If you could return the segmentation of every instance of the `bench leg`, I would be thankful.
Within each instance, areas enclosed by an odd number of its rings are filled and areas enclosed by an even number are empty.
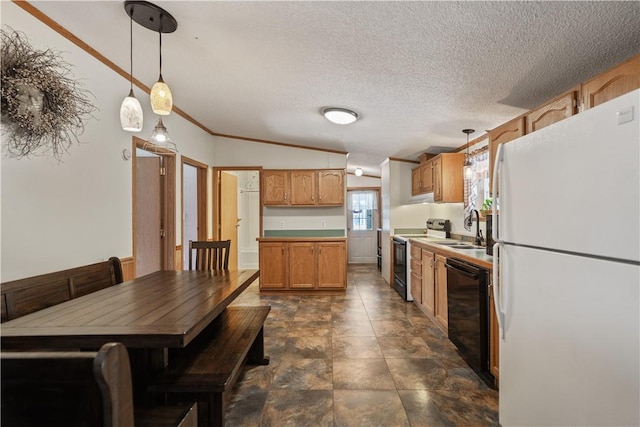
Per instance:
[[[199,393],[197,397],[198,411],[198,426],[213,427],[223,427],[224,425],[225,408],[224,393],[220,392],[221,393],[208,392],[210,393]]]
[[[264,357],[264,328],[262,327],[255,340],[249,350],[247,359],[249,364],[258,365],[268,365],[270,361],[269,357]]]

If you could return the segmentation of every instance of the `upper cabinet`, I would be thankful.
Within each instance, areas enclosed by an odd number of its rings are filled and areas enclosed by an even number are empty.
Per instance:
[[[525,133],[525,117],[521,116],[506,123],[488,132],[489,136],[490,161],[489,168],[490,189],[493,175],[493,165],[497,150],[499,145],[509,142],[524,135]]]
[[[266,206],[340,206],[344,204],[344,170],[262,170],[262,204]]]
[[[578,92],[572,90],[534,110],[530,112],[525,116],[526,128],[526,133],[528,134],[552,124],[572,116],[577,112],[577,96]]]
[[[428,160],[412,170],[412,195],[416,195],[428,193],[433,193],[435,202],[462,202],[464,189],[463,183],[462,168],[464,160],[464,153],[443,153]]]
[[[586,110],[594,107],[607,101],[634,90],[640,87],[640,54],[606,72],[603,73],[585,82],[581,85],[582,99],[582,108]]]

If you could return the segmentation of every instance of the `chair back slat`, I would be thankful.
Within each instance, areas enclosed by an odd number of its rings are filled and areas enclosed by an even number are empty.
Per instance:
[[[189,240],[189,270],[227,270],[229,260],[230,240],[220,241],[193,241]]]

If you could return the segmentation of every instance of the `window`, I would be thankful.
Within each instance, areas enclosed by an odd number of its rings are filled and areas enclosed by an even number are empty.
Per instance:
[[[464,181],[465,195],[464,203],[465,209],[468,213],[475,209],[479,210],[485,200],[490,197],[489,178],[489,154],[488,145],[472,152],[470,156],[472,163],[472,178]]]
[[[348,208],[350,211],[352,219],[351,230],[373,230],[374,226],[374,212],[377,208],[377,201],[376,192],[372,191],[350,191],[348,194]]]

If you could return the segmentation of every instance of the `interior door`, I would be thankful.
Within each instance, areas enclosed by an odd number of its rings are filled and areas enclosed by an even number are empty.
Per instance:
[[[183,201],[183,240],[182,244],[183,250],[183,269],[189,269],[188,258],[189,260],[189,241],[192,240],[194,241],[199,240],[198,233],[198,191],[197,168],[188,164],[183,164],[183,189],[182,193]]]
[[[231,247],[229,257],[229,271],[237,270],[238,260],[238,228],[240,225],[237,208],[238,204],[237,195],[238,189],[237,176],[231,173],[225,172],[221,172],[220,181],[220,218],[219,222],[220,228],[220,240],[231,240]]]
[[[162,208],[161,163],[161,157],[152,155],[148,157],[136,157],[136,164],[136,254],[136,273],[137,277],[162,269],[162,261],[163,257],[161,235],[162,221],[161,216]]]
[[[348,263],[377,263],[377,235],[376,231],[379,226],[379,212],[377,208],[377,201],[378,193],[374,190],[348,190],[347,195],[348,204],[347,209],[347,219]]]

